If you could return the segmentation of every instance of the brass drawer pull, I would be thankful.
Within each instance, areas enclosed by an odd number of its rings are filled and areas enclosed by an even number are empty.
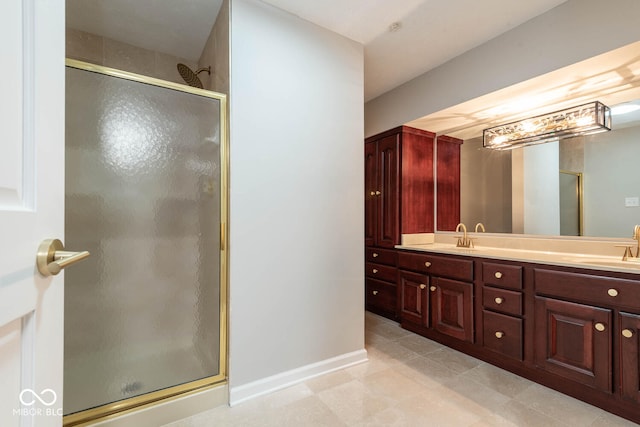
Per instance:
[[[373,274],[375,274],[379,271],[376,269],[374,269],[372,270]]]
[[[499,272],[497,272],[494,274],[495,278],[500,279],[501,279],[503,275],[502,273],[498,271]]]
[[[374,190],[373,192],[372,190],[370,193],[371,196],[374,196],[375,194]]]
[[[378,294],[379,291],[375,290],[373,291],[372,292],[374,296]]]
[[[594,325],[596,326],[594,326],[597,331],[601,332],[605,331],[606,328],[604,324],[599,322]]]
[[[429,263],[428,261],[424,263],[425,267],[427,267],[427,268],[431,266],[432,265],[430,261]]]
[[[607,294],[612,297],[616,297],[618,295],[618,291],[616,289],[613,288],[609,289],[608,288]]]
[[[376,258],[380,255],[378,253],[374,253],[372,254],[373,258]]]
[[[426,287],[426,285],[425,284],[421,284],[419,285],[420,289],[425,289]]]
[[[623,331],[622,329],[622,335],[626,338],[632,338],[634,336],[634,332],[632,330],[628,329],[624,329]]]
[[[431,287],[430,285],[430,291],[434,292],[435,291],[437,290],[437,287],[432,285]]]
[[[505,334],[501,331],[499,331],[495,332],[495,334],[496,338],[501,339],[503,338]]]
[[[382,193],[379,191],[374,192],[377,194],[375,195],[379,195]]]
[[[494,299],[495,303],[499,305],[503,303],[503,298],[499,297],[497,297]]]

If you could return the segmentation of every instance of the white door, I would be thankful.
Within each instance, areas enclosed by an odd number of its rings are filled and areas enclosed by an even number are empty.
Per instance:
[[[1,0],[0,5],[0,426],[59,426],[62,422],[63,334],[63,274],[51,277],[42,277],[35,268],[36,252],[40,242],[47,238],[64,239],[64,27],[65,3],[61,0]]]

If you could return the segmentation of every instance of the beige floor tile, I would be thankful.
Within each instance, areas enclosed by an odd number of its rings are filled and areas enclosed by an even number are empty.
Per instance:
[[[362,378],[375,373],[388,369],[395,364],[395,362],[387,363],[381,359],[373,355],[369,354],[369,362],[363,363],[350,367],[344,370],[346,371],[355,378]]]
[[[314,395],[286,406],[277,411],[268,412],[264,414],[257,414],[240,425],[250,427],[299,427],[303,426],[316,427],[324,426],[329,427],[339,427],[347,425],[321,401],[319,397]],[[219,426],[225,424],[218,424]]]
[[[352,381],[354,377],[349,370],[345,369],[334,372],[316,377],[309,380],[305,381],[306,386],[315,393],[318,393],[324,390],[344,384]]]
[[[462,406],[459,401],[441,397],[440,390],[437,389],[421,395],[415,395],[410,398],[399,403],[397,408],[403,412],[407,425],[420,426],[457,427],[468,426],[480,420],[481,416],[476,413],[473,408]]]
[[[425,354],[424,357],[440,363],[456,373],[463,373],[472,369],[483,363],[479,360],[444,346],[442,349],[429,353]]]
[[[631,427],[638,426],[638,424],[632,422],[612,414],[605,412],[599,417],[590,425],[593,427]]]
[[[379,325],[375,329],[375,333],[381,336],[390,340],[394,340],[414,334],[408,330],[401,328],[398,324],[384,323]]]
[[[567,425],[557,420],[555,420],[542,413],[528,407],[521,403],[514,400],[510,400],[491,414],[485,417],[480,421],[471,427],[563,427],[568,427]]]
[[[561,420],[565,423],[571,426],[589,426],[605,412],[600,409],[558,392],[532,382],[532,385],[522,392],[517,395],[515,399],[529,407],[547,415],[554,419]]]
[[[459,375],[440,363],[421,356],[415,358],[396,366],[395,370],[416,382],[428,388],[436,388]]]
[[[374,345],[385,343],[390,341],[389,339],[375,332],[375,330],[371,329],[366,329],[365,332],[365,346],[376,346]]]
[[[436,351],[443,348],[443,345],[436,342],[423,337],[416,334],[411,334],[400,338],[396,340],[397,343],[406,348],[413,351],[418,354],[422,355]]]
[[[331,410],[339,419],[348,424],[359,422],[389,407],[394,402],[386,396],[376,395],[366,387],[359,380],[355,380],[321,392],[317,395]]]
[[[461,378],[472,380],[481,383],[490,388],[509,397],[512,397],[522,392],[532,384],[529,380],[523,378],[502,369],[486,363],[481,364],[461,374]]]
[[[464,405],[471,407],[475,406],[481,416],[486,416],[500,408],[511,399],[511,398],[488,387],[478,382],[458,376],[446,382],[442,387],[447,389],[443,396],[451,396],[452,399],[460,399]]]
[[[373,346],[367,346],[368,355],[372,358],[377,358],[390,363],[395,362],[405,362],[418,356],[418,354],[411,350],[398,344],[396,341],[389,341],[387,342],[380,343]]]
[[[386,397],[394,401],[401,400],[413,395],[419,395],[427,390],[427,388],[393,369],[389,369],[368,376],[360,379],[359,381],[373,393],[382,396]]]

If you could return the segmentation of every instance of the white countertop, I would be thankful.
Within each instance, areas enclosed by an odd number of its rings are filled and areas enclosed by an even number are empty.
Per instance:
[[[432,243],[406,243],[396,246],[397,249],[420,251],[434,253],[450,254],[506,260],[537,263],[617,272],[640,274],[640,259],[622,261],[622,256],[616,256],[563,252],[546,251],[506,248],[477,246],[473,248],[463,248],[457,247],[453,244],[434,242]]]

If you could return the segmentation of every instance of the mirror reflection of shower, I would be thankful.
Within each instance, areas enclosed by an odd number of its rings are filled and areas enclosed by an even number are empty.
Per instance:
[[[198,76],[200,73],[206,71],[210,76],[211,72],[211,66],[200,68],[194,71],[186,65],[182,63],[178,63],[177,66],[178,71],[186,83],[190,86],[199,88],[203,89],[203,85]]]

